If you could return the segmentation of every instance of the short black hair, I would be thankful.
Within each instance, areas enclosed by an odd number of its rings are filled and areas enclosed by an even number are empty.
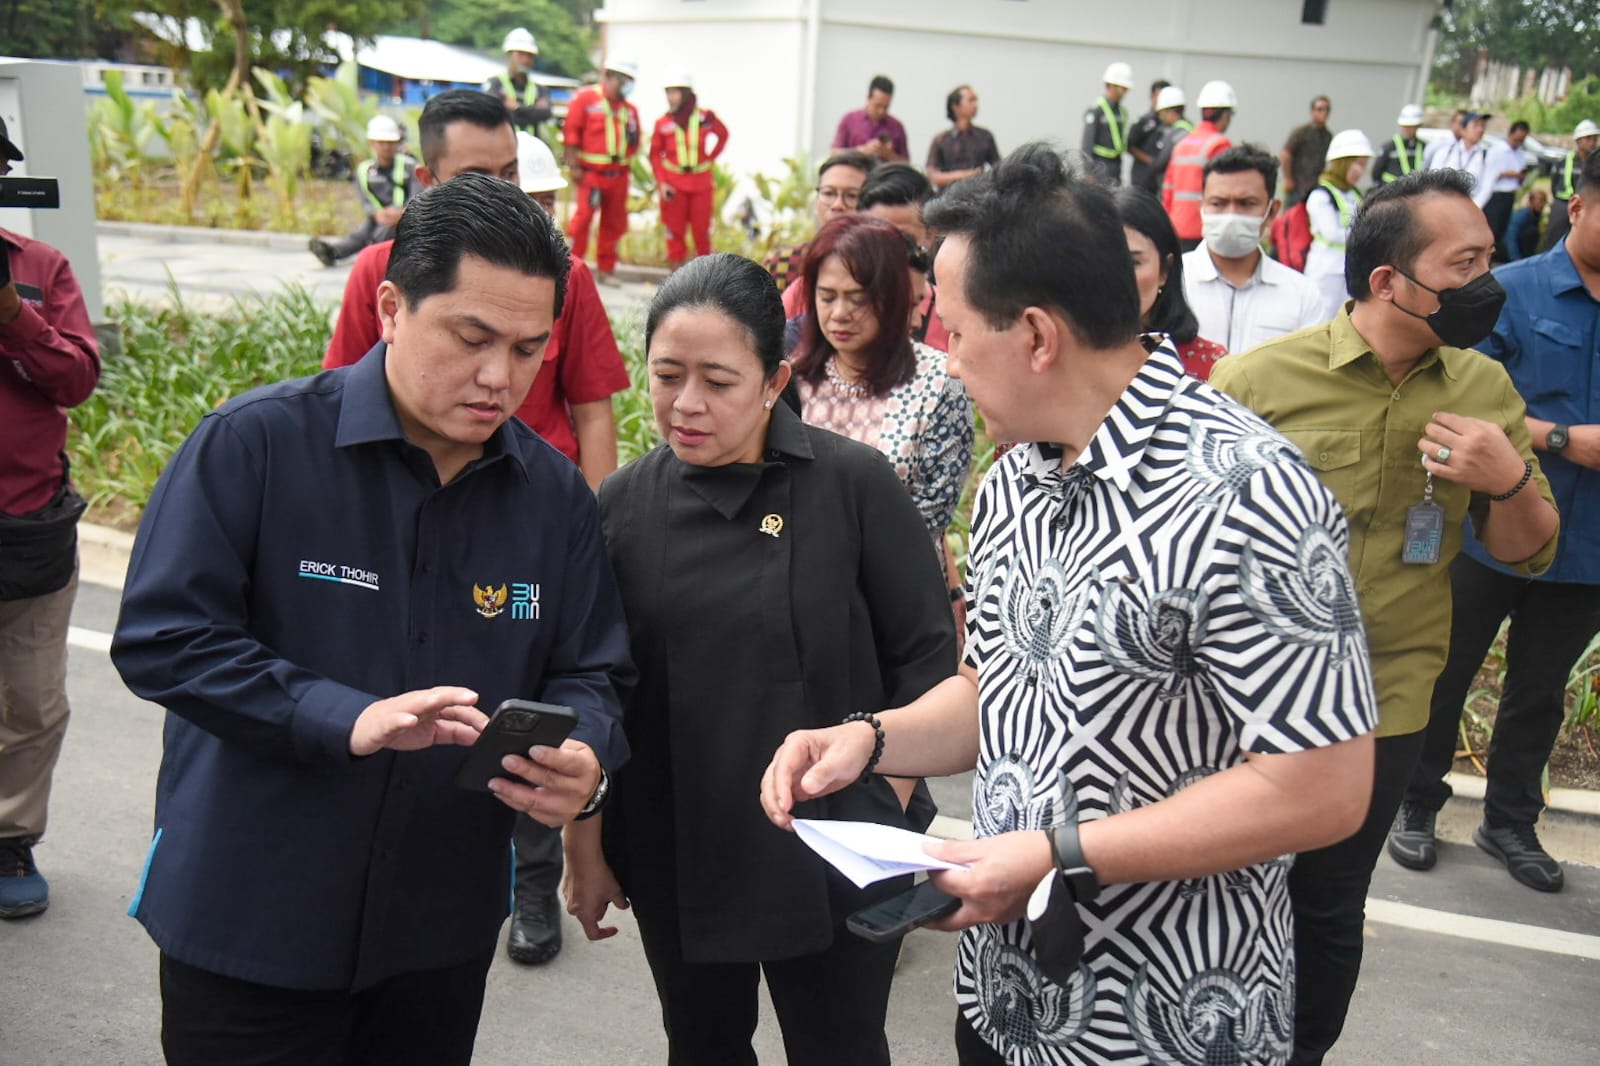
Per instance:
[[[480,128],[491,131],[511,124],[510,114],[498,97],[473,89],[452,89],[429,98],[422,111],[418,122],[420,145],[424,164],[434,171],[444,149],[447,127],[458,122],[467,122]]]
[[[1511,124],[1507,134],[1513,134],[1519,132],[1531,132],[1530,124],[1525,121],[1519,120]]]
[[[1152,242],[1165,270],[1165,279],[1151,307],[1144,325],[1148,331],[1167,334],[1176,345],[1184,345],[1194,340],[1199,330],[1197,318],[1186,302],[1184,294],[1182,264],[1182,248],[1170,218],[1158,199],[1143,188],[1126,186],[1115,191],[1114,198],[1124,225],[1142,234]]]
[[[819,183],[828,170],[838,166],[844,166],[856,169],[869,177],[877,165],[877,160],[863,152],[853,149],[848,149],[829,156],[818,168],[818,177]]]
[[[1592,187],[1600,187],[1600,152],[1591,152],[1576,171],[1574,182],[1574,192],[1580,194]],[[1588,204],[1587,196],[1584,203]]]
[[[555,315],[562,313],[570,264],[568,245],[555,221],[515,184],[485,175],[466,173],[422,191],[408,202],[396,230],[385,278],[395,285],[408,308],[414,308],[432,295],[454,290],[462,257],[471,256],[534,278],[552,278],[555,282]]]
[[[1311,99],[1309,107],[1314,109],[1318,103],[1327,103],[1331,110],[1331,100],[1326,94],[1319,94]]]
[[[673,312],[681,309],[706,308],[722,314],[744,330],[768,380],[776,373],[784,356],[785,315],[781,295],[766,270],[757,263],[730,253],[719,253],[694,258],[670,275],[656,292],[647,315],[645,330],[646,353],[658,327]]]
[[[970,250],[963,295],[994,330],[1012,326],[1028,306],[1047,308],[1062,316],[1079,342],[1099,351],[1128,343],[1138,336],[1140,322],[1138,293],[1120,217],[1108,190],[1071,173],[1061,155],[1044,141],[1022,145],[993,169],[955,185],[926,208],[926,223],[946,237],[964,237]]]
[[[1428,247],[1431,236],[1416,220],[1415,205],[1425,197],[1436,194],[1457,195],[1471,200],[1474,181],[1466,172],[1450,168],[1414,172],[1375,188],[1359,207],[1346,242],[1345,276],[1347,290],[1357,302],[1371,298],[1370,275],[1378,267],[1387,265],[1410,274],[1419,255]]]
[[[960,103],[964,92],[971,91],[971,86],[963,84],[952,90],[947,96],[946,109],[947,119],[952,123],[956,121],[955,109]]]
[[[1171,83],[1165,79],[1157,79],[1151,83],[1150,90],[1150,94],[1154,95],[1158,93],[1163,89],[1170,87]]]
[[[860,192],[857,209],[863,211],[877,205],[901,206],[906,205],[920,206],[932,198],[933,188],[927,177],[920,171],[906,163],[891,163],[878,166],[869,175]]]
[[[1226,149],[1206,162],[1203,169],[1202,188],[1204,180],[1214,173],[1228,174],[1239,173],[1253,170],[1259,172],[1263,178],[1269,200],[1276,194],[1279,166],[1277,158],[1257,144],[1245,143]]]
[[[895,91],[894,83],[891,79],[883,75],[875,75],[871,80],[869,84],[869,96],[875,92],[882,92],[888,95],[892,96]]]

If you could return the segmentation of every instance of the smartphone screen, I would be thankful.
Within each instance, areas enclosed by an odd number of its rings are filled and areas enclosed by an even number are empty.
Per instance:
[[[857,935],[876,942],[892,940],[928,922],[952,913],[960,907],[961,900],[936,888],[931,881],[923,881],[912,888],[862,909],[847,918],[847,928]]]

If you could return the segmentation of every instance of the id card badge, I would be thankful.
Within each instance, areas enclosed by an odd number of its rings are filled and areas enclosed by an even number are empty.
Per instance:
[[[1429,473],[1423,501],[1407,509],[1401,560],[1403,564],[1432,565],[1440,563],[1442,552],[1442,543],[1445,524],[1445,509],[1433,500],[1433,475]]]

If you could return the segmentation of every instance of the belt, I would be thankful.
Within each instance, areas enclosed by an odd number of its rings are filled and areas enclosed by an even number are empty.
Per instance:
[[[597,166],[580,163],[580,167],[586,172],[607,178],[620,176],[630,173],[629,168],[620,166]]]

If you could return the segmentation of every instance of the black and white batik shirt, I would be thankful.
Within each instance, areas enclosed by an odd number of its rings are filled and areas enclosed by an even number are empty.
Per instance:
[[[1242,760],[1245,752],[1288,753],[1327,745],[1369,732],[1377,720],[1367,649],[1347,560],[1348,534],[1342,511],[1290,443],[1249,410],[1185,374],[1174,351],[1157,347],[1076,462],[1063,472],[1059,447],[1034,444],[1013,449],[988,474],[977,498],[968,571],[971,600],[967,662],[979,672],[981,743],[972,804],[979,837],[1102,817],[1153,803]],[[1286,1062],[1292,1043],[1294,979],[1286,858],[1221,875],[1189,881],[1110,886],[1081,909],[1087,949],[1075,977],[1064,987],[1044,978],[1033,962],[1026,922],[977,926],[962,934],[955,977],[956,1000],[975,1029],[1012,1064],[1160,1063],[1185,1065]]]

